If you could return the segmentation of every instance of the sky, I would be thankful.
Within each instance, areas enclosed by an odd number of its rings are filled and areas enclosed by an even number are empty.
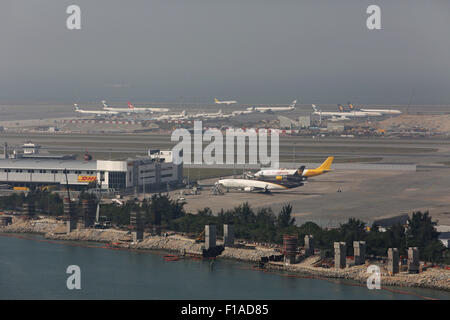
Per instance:
[[[244,104],[287,103],[297,98],[300,103],[333,104],[351,102],[366,104],[450,104],[450,0],[340,0],[271,0],[94,0],[2,0],[0,7],[0,102],[28,101],[33,102],[63,102],[108,100],[127,101],[211,103],[214,97],[227,100],[235,99]],[[66,8],[73,3],[81,7],[81,30],[68,30],[66,26]],[[381,30],[368,30],[366,8],[373,3],[381,7]]]

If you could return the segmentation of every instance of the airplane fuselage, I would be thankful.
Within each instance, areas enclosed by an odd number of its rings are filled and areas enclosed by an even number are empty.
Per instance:
[[[246,109],[248,110],[246,111],[251,111],[268,112],[285,111],[291,111],[295,109],[294,107],[251,107]]]
[[[371,112],[349,111],[351,112],[330,112],[314,111],[313,114],[328,117],[343,117],[347,118],[354,117],[358,118],[359,117],[378,116],[381,116],[381,113]]]
[[[216,99],[215,100],[215,104],[221,104],[228,105],[235,104],[238,102],[233,100],[231,101],[220,101]]]
[[[269,179],[265,180],[251,179],[221,179],[217,183],[226,188],[237,189],[241,189],[247,191],[260,191],[283,190],[298,187],[303,185],[300,179],[291,180],[281,179]]]
[[[401,114],[402,112],[400,110],[390,109],[360,109],[360,111],[367,112],[373,112],[382,114],[387,115]]]

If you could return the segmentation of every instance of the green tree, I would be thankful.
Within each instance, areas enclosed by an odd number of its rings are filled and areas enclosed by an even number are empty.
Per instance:
[[[295,224],[295,220],[296,219],[291,216],[292,212],[292,206],[289,204],[285,204],[282,208],[279,213],[277,219],[277,224],[278,228],[286,228],[291,226]]]
[[[419,211],[413,213],[411,217],[407,220],[406,237],[406,241],[407,247],[419,247],[419,254],[421,259],[426,259],[430,261],[436,261],[442,258],[443,247],[438,239],[439,235],[435,227],[437,223],[432,221],[428,211],[423,213]]]
[[[361,241],[365,240],[366,236],[366,227],[365,223],[358,219],[352,218],[350,218],[347,223],[343,224],[341,224],[340,229],[342,237],[342,240],[346,242],[349,246],[353,246],[353,241]]]

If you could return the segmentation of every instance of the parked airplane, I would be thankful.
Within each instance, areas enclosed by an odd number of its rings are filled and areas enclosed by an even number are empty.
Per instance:
[[[191,117],[187,115],[185,110],[184,110],[179,114],[175,114],[169,115],[171,114],[166,115],[162,115],[153,119],[154,120],[158,121],[167,120],[186,120],[190,118]]]
[[[257,172],[254,176],[258,178],[268,177],[289,176],[293,176],[301,174],[301,176],[306,178],[315,176],[323,174],[331,171],[331,165],[335,157],[328,157],[320,166],[314,169],[307,169],[303,166],[298,169],[264,169]]]
[[[223,110],[221,109],[216,113],[209,113],[203,114],[203,117],[207,119],[218,119],[229,118],[235,116],[232,114],[225,114],[221,111]]]
[[[294,100],[291,105],[290,105],[287,107],[253,107],[247,108],[247,111],[252,111],[267,112],[286,111],[291,111],[295,109],[295,105],[297,102],[297,100]]]
[[[298,179],[293,179],[282,177],[279,179],[222,179],[217,182],[217,184],[225,188],[230,189],[240,189],[246,191],[258,191],[269,192],[273,190],[283,190],[302,186],[305,184],[301,181],[303,180],[300,175]]]
[[[131,113],[144,113],[163,112],[167,112],[170,110],[166,108],[135,108],[129,101],[128,104],[128,108],[121,108],[111,107],[107,104],[105,100],[102,100],[103,108],[103,109],[117,112],[130,114]]]
[[[76,112],[84,114],[94,114],[98,116],[103,115],[117,115],[119,112],[108,110],[83,110],[79,108],[77,104],[74,104],[75,110]]]
[[[253,108],[249,108],[246,110],[237,110],[232,112],[232,114],[233,116],[245,114],[249,114],[254,112],[256,110],[251,109]]]
[[[347,120],[350,118],[358,118],[372,116],[381,116],[381,114],[379,113],[369,112],[353,111],[347,112],[343,111],[335,112],[324,112],[320,110],[314,104],[312,105],[313,111],[312,115],[318,115],[321,117],[330,117],[336,120]]]
[[[190,115],[189,117],[184,109],[180,114],[176,114],[170,115],[168,116],[172,119],[189,119]]]
[[[234,100],[228,101],[220,101],[216,98],[214,98],[214,103],[217,104],[223,104],[228,105],[235,104],[238,102]]]
[[[204,114],[204,117],[207,118],[212,119],[219,118],[223,115],[222,110],[221,108],[217,113],[208,113]]]
[[[129,101],[128,104],[129,109],[139,112],[139,111],[144,112],[154,112],[159,113],[163,112],[167,112],[170,110],[167,108],[163,108],[145,107],[134,107]]]
[[[368,109],[366,108],[362,109],[361,108],[357,109],[357,110],[365,112],[374,112],[379,113],[382,115],[397,115],[403,113],[399,110],[395,109]],[[350,110],[355,110],[354,106],[349,102],[348,105]]]
[[[340,112],[346,112],[351,112],[358,115],[366,115],[367,117],[376,116],[382,116],[382,114],[378,112],[373,111],[369,111],[355,110],[351,104],[349,106],[349,110],[347,111],[345,109],[345,107],[340,104],[338,104],[338,108]]]
[[[106,110],[112,111],[120,113],[126,113],[130,114],[133,113],[133,110],[131,110],[128,108],[121,108],[111,107],[107,104],[105,100],[102,100],[101,102],[103,106],[103,109]]]

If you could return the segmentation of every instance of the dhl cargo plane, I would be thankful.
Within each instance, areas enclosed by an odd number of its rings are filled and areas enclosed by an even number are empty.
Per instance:
[[[253,175],[257,178],[267,177],[290,176],[295,175],[300,169],[302,172],[302,176],[307,178],[320,175],[328,172],[332,170],[331,165],[335,157],[328,157],[320,166],[314,169],[308,169],[302,170],[303,168],[297,169],[273,169],[261,170]]]

